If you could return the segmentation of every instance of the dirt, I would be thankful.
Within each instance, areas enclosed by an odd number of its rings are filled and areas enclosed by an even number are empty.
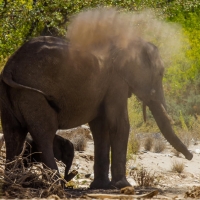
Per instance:
[[[130,183],[135,188],[136,194],[142,194],[150,192],[156,190],[160,193],[152,199],[184,199],[185,193],[192,190],[196,185],[195,191],[200,191],[198,187],[200,184],[200,142],[195,142],[195,146],[194,144],[189,145],[189,150],[193,152],[194,158],[190,161],[186,160],[183,155],[175,156],[172,150],[173,148],[162,138],[166,145],[166,149],[160,153],[155,153],[152,151],[144,151],[142,146],[137,154],[138,155],[133,155],[131,159],[127,161],[127,178]],[[93,171],[94,155],[94,144],[92,139],[88,139],[87,144],[85,151],[80,152],[76,151],[74,160],[73,165],[71,170],[78,170],[79,174],[70,182],[74,189],[67,189],[68,195],[72,197],[83,197],[87,193],[103,193],[120,194],[119,190],[89,190],[89,185],[94,177]],[[154,185],[147,187],[140,187],[134,179],[132,175],[142,168],[154,176]],[[173,162],[183,163],[184,168],[183,172],[180,173],[172,171]],[[194,194],[194,191],[190,192]]]
[[[162,137],[159,139],[165,142],[166,146],[164,151],[160,153],[156,153],[152,151],[145,151],[142,144],[139,151],[136,155],[132,155],[130,160],[127,161],[127,169],[126,176],[128,180],[135,190],[135,194],[138,195],[149,193],[154,191],[158,191],[158,194],[151,199],[185,199],[186,192],[188,197],[195,197],[200,199],[200,142],[196,141],[190,144],[189,149],[194,155],[193,159],[190,161],[186,160],[182,154],[178,157],[172,152],[172,148],[166,140]],[[82,135],[86,131],[87,140],[86,147],[84,151],[75,151],[75,156],[71,170],[77,170],[79,174],[68,183],[68,187],[69,188],[65,189],[67,197],[72,199],[83,198],[89,198],[85,195],[90,194],[114,194],[118,196],[114,199],[123,199],[120,195],[120,190],[116,189],[108,190],[93,190],[89,189],[89,186],[92,181],[94,177],[93,171],[94,157],[94,143],[88,129],[84,127],[84,130],[80,130]],[[141,169],[145,170],[153,177],[151,186],[140,186],[135,178],[135,174],[137,174]],[[183,172],[179,173],[172,171],[172,166],[175,161],[183,164],[184,168]],[[64,173],[64,168],[63,164],[58,162],[59,170],[62,176]],[[145,135],[144,133],[142,139],[140,137],[140,142],[144,141]],[[133,197],[126,195],[130,199],[134,199]],[[75,129],[75,134],[77,134],[77,129]],[[51,198],[56,199],[56,196]],[[66,136],[63,133],[62,136]],[[111,178],[110,172],[109,177]],[[67,138],[67,132],[66,135]]]

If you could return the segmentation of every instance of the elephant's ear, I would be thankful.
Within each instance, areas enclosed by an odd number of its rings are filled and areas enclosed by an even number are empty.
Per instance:
[[[138,42],[133,44],[128,46],[130,47],[117,53],[117,55],[115,60],[114,61],[114,68],[115,70],[119,75],[130,87],[135,95],[142,99],[142,100],[150,96],[151,91],[153,86],[153,73],[152,68],[151,53],[152,55],[151,49],[148,48],[148,43],[141,42],[141,43]]]
[[[138,51],[134,49],[129,49],[131,48],[119,51],[116,57],[115,59],[114,57],[114,68],[115,70],[118,74],[131,88],[135,88],[137,85],[136,79],[137,80],[138,78],[136,77],[140,76],[141,78],[141,74],[139,72],[141,68],[140,63],[140,56]]]

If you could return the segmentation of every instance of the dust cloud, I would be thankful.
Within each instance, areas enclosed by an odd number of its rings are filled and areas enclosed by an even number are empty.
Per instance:
[[[72,17],[68,27],[67,36],[71,42],[72,45],[77,48],[84,51],[89,51],[96,52],[100,54],[108,55],[109,51],[109,48],[113,45],[119,49],[123,49],[127,48],[131,41],[135,38],[140,37],[145,40],[154,44],[158,47],[162,58],[165,64],[165,66],[169,65],[171,58],[181,51],[182,47],[182,29],[178,25],[167,22],[158,19],[153,11],[147,10],[139,12],[124,12],[117,10],[114,8],[97,8],[95,9],[87,10],[80,13]]]

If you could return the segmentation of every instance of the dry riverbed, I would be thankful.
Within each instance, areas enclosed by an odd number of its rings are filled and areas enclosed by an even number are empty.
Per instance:
[[[166,147],[164,151],[160,153],[155,153],[151,151],[144,151],[143,147],[141,147],[137,155],[133,155],[131,159],[127,161],[127,177],[129,181],[135,188],[136,193],[139,194],[156,190],[160,193],[152,199],[166,199],[170,198],[179,199],[184,199],[186,192],[191,192],[191,196],[195,192],[200,193],[200,188],[197,187],[200,186],[200,143],[190,144],[189,149],[193,152],[194,158],[190,161],[186,160],[181,154],[178,158],[172,151],[172,147],[166,142]],[[93,140],[89,139],[85,151],[80,152],[76,151],[75,156],[74,162],[72,168],[78,170],[79,174],[71,182],[74,186],[74,191],[70,193],[72,194],[77,191],[80,193],[85,193],[84,191],[88,188],[90,183],[93,179],[93,163],[94,158],[93,153],[94,147]],[[151,175],[154,177],[154,184],[149,187],[140,187],[134,179],[134,175],[136,171],[141,169],[141,168],[145,169]],[[183,172],[179,173],[171,170],[174,162],[181,164],[184,166]],[[100,193],[104,192],[109,193],[117,193],[117,190],[109,191],[99,191]]]

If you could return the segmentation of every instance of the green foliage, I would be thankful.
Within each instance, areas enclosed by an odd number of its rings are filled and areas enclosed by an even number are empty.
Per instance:
[[[188,131],[188,128],[186,124],[183,116],[181,110],[180,113],[180,118],[181,126],[183,130]]]
[[[127,10],[132,10],[136,7],[136,3],[141,1],[137,1],[107,0],[93,0],[87,1],[75,0],[71,1],[67,0],[54,0],[53,2],[50,0],[26,0],[28,1],[18,0],[12,1],[0,0],[0,61],[11,55],[19,46],[32,37],[40,35],[55,35],[64,36],[66,32],[67,28],[67,23],[72,15],[81,11],[81,10],[101,6],[114,6],[126,9]]]
[[[169,112],[173,118],[176,126],[182,126],[183,120],[188,128],[190,128],[189,124],[192,115],[200,113],[200,80],[199,76],[200,72],[200,25],[199,21],[200,15],[200,2],[196,0],[172,0],[168,1],[164,0],[92,0],[85,1],[77,0],[25,0],[17,0],[13,1],[9,0],[0,0],[0,69],[1,69],[10,55],[25,42],[31,38],[40,35],[49,35],[64,36],[67,30],[67,26],[70,17],[84,9],[92,8],[102,6],[113,6],[124,9],[126,11],[139,11],[148,8],[152,8],[159,18],[165,19],[169,22],[175,22],[182,26],[184,35],[183,40],[183,46],[181,52],[177,52],[177,53],[170,62],[170,67],[166,69],[166,73],[164,79],[164,88]],[[131,127],[134,127],[139,130],[146,131],[155,130],[155,123],[149,111],[147,113],[148,122],[145,124],[142,119],[141,104],[134,96],[129,101],[129,112]]]
[[[158,126],[157,126],[155,121],[147,106],[146,112],[147,120],[148,121],[144,122],[142,110],[142,102],[140,101],[134,95],[128,100],[129,122],[130,120],[131,129],[135,131],[133,132],[157,132],[159,131]]]
[[[5,58],[15,51],[20,45],[30,38],[41,34],[45,32],[47,33],[53,31],[58,35],[64,34],[66,27],[64,26],[66,19],[68,7],[63,5],[65,5],[67,1],[54,1],[54,4],[50,1],[34,0],[36,1],[29,0],[27,1],[18,0],[14,1],[2,1],[0,4],[0,25],[1,23],[0,32],[0,50],[1,60]]]
[[[140,148],[140,142],[136,137],[133,131],[132,131],[129,136],[129,141],[128,145],[127,158],[130,158],[133,154],[137,154]]]
[[[134,128],[141,127],[143,123],[142,110],[142,103],[138,100],[137,99],[135,96],[132,96],[128,101],[129,113],[129,117],[130,123]]]
[[[171,66],[166,70],[166,74],[164,80],[164,85],[168,106],[169,111],[175,121],[176,124],[181,126],[183,129],[190,128],[189,124],[191,119],[191,115],[197,114],[200,112],[199,108],[200,104],[199,87],[200,59],[200,37],[199,39],[200,29],[199,19],[200,13],[200,2],[194,1],[173,1],[173,6],[168,8],[166,11],[169,20],[180,24],[183,28],[184,36],[183,45],[183,53],[178,55],[173,61]]]

